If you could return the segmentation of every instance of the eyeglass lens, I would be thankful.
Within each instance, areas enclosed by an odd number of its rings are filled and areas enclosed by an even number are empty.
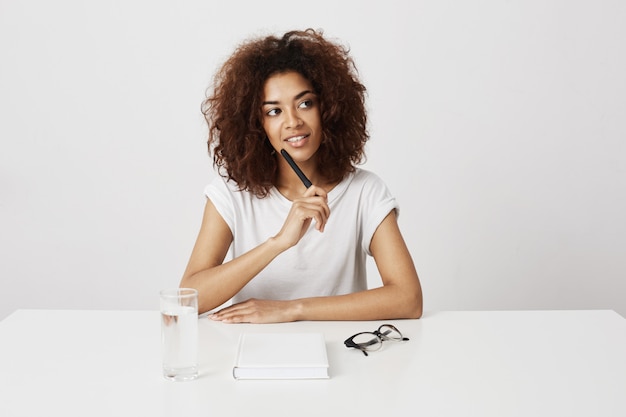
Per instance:
[[[369,332],[363,332],[365,333],[360,333],[354,336],[352,340],[359,348],[363,350],[372,351],[379,350],[382,346],[382,340],[377,334]]]
[[[403,340],[403,337],[401,333],[400,333],[398,329],[391,325],[383,325],[379,327],[378,332],[381,338],[385,340],[385,339],[394,340]]]

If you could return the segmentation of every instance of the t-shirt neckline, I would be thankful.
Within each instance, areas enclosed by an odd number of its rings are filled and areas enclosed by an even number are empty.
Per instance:
[[[332,188],[328,194],[328,204],[330,204],[342,195],[354,177],[358,168],[353,172],[348,173],[337,185]],[[293,202],[286,197],[274,186],[270,190],[270,196],[274,199],[278,201],[282,204],[286,206],[291,206]]]

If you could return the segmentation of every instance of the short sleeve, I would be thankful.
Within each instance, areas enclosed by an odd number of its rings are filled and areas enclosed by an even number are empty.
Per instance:
[[[233,199],[232,201],[231,191],[223,178],[217,177],[205,187],[204,192],[205,196],[210,200],[229,227],[234,236],[235,217]]]
[[[388,214],[394,209],[397,216],[399,213],[399,206],[395,198],[381,179],[375,175],[370,173],[364,185],[362,198],[363,204],[363,225],[362,246],[366,253],[371,256],[370,247],[372,238],[378,227]]]

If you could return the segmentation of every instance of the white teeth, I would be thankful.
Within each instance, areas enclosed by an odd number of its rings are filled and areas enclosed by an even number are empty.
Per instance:
[[[305,136],[297,136],[295,137],[290,138],[286,141],[289,142],[296,142],[305,138]]]

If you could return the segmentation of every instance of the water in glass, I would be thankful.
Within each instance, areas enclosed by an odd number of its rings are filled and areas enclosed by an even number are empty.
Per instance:
[[[198,320],[197,311],[194,307],[186,306],[177,306],[161,313],[162,323],[163,367],[164,376],[169,379],[176,380],[188,380],[195,379],[198,373],[197,366],[198,330],[197,331]]]

